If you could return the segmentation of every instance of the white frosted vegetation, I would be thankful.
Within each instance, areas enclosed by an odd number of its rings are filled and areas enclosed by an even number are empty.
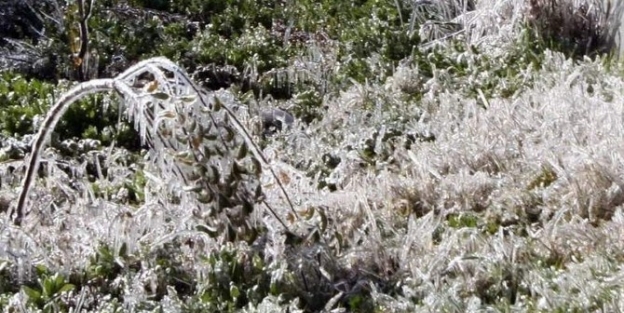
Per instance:
[[[401,184],[414,193],[429,210],[472,211],[487,208],[485,215],[496,214],[505,219],[512,219],[535,206],[541,211],[540,223],[532,226],[526,238],[498,235],[473,241],[472,236],[449,237],[420,255],[431,257],[444,253],[446,265],[464,256],[477,257],[466,261],[475,267],[459,286],[470,289],[483,276],[494,275],[498,272],[517,269],[518,283],[540,299],[539,305],[551,310],[558,307],[573,307],[590,308],[593,301],[606,301],[606,307],[618,307],[618,292],[609,290],[621,290],[621,285],[610,279],[611,275],[619,275],[619,266],[607,260],[621,254],[610,245],[621,237],[621,231],[610,232],[603,229],[621,226],[622,182],[622,116],[621,79],[604,72],[599,62],[585,62],[578,66],[553,54],[546,64],[559,71],[554,72],[549,68],[536,74],[536,87],[511,100],[490,100],[488,109],[483,109],[474,101],[456,100],[458,96],[448,93],[440,96],[438,106],[431,106],[428,124],[436,135],[436,143],[424,143],[413,149],[413,156],[404,168],[407,173]],[[548,258],[557,253],[571,264],[569,268],[556,270],[539,264],[539,258]],[[547,186],[530,188],[545,167],[553,171],[557,179]],[[600,265],[601,275],[592,275],[591,269]],[[517,306],[536,299],[519,299]],[[582,288],[583,297],[577,297],[575,289]],[[593,282],[584,286],[588,280]]]
[[[258,204],[249,220],[266,228],[266,244],[257,246],[265,252],[265,268],[272,281],[288,280],[296,287],[322,293],[329,301],[320,305],[329,310],[335,307],[332,300],[368,289],[382,312],[408,312],[504,310],[531,312],[538,310],[624,311],[622,261],[624,257],[624,180],[624,83],[615,70],[604,68],[602,60],[574,62],[548,50],[540,69],[527,69],[519,78],[533,83],[508,98],[466,97],[461,87],[450,88],[449,74],[440,69],[433,78],[422,78],[418,68],[400,65],[384,85],[356,83],[339,94],[327,95],[323,103],[328,107],[323,119],[303,129],[296,127],[271,139],[263,152],[301,217],[295,218],[272,173],[265,170],[259,180],[269,207],[295,232],[305,234],[317,227],[324,245],[290,245],[277,218]],[[214,238],[196,228],[215,216],[202,216],[193,208],[199,204],[181,190],[185,176],[175,171],[176,160],[163,157],[165,141],[159,143],[147,127],[137,124],[153,144],[149,155],[159,162],[146,163],[145,202],[137,206],[96,198],[86,179],[76,182],[54,166],[48,166],[48,178],[37,180],[31,190],[38,200],[30,200],[30,214],[18,228],[3,219],[0,257],[14,264],[23,280],[32,275],[29,264],[42,264],[49,268],[68,272],[88,266],[100,243],[107,243],[122,268],[129,258],[143,264],[135,274],[119,277],[112,283],[122,287],[125,310],[139,310],[140,304],[151,301],[162,278],[150,255],[177,244],[168,257],[190,272],[200,288],[208,288],[220,278],[202,257],[211,252],[230,248],[248,252],[250,246],[221,234]],[[485,48],[499,41],[498,49],[484,54],[498,57],[505,53],[519,10],[517,1],[497,1],[491,6],[482,0],[476,13],[491,19],[494,13],[512,24],[498,24],[500,32],[479,32]],[[415,140],[407,150],[399,141],[392,150],[381,137],[401,125],[406,133],[435,135],[435,140]],[[331,155],[342,159],[326,178],[339,190],[316,189],[322,174],[308,166]],[[108,157],[109,178],[100,184],[114,184],[128,177],[134,169],[114,162],[115,154]],[[247,312],[271,312],[285,307],[272,295]],[[169,311],[181,311],[181,301],[170,287],[161,303]],[[361,152],[366,145],[385,159],[366,166]],[[487,78],[477,72],[459,80],[463,87]],[[98,295],[83,295],[87,305],[106,310],[106,304],[92,305]],[[424,90],[424,98],[415,101],[407,96],[414,90]],[[18,310],[26,295],[21,292],[11,301]],[[139,121],[150,120],[138,109],[131,115]],[[394,293],[390,295],[383,291],[383,282],[391,282]],[[194,110],[186,117],[196,117],[209,111]],[[85,164],[72,164],[78,172],[85,170]],[[41,156],[53,164],[54,154]],[[176,202],[170,193],[179,193],[181,200]],[[235,100],[222,95],[227,105]],[[298,300],[285,304],[295,309]],[[159,87],[171,84],[160,79]],[[458,57],[472,57],[468,52]]]
[[[391,258],[406,275],[401,284],[406,298],[392,299],[380,293],[378,300],[399,311],[463,310],[489,307],[549,311],[563,308],[621,310],[621,256],[623,185],[622,177],[624,141],[622,79],[604,68],[601,61],[573,62],[556,53],[546,52],[547,56],[542,69],[526,75],[534,80],[533,87],[510,99],[487,99],[487,110],[482,98],[467,99],[457,92],[444,91],[424,100],[419,108],[411,107],[413,116],[405,115],[409,129],[435,133],[435,142],[415,142],[409,150],[398,147],[392,155],[396,164],[378,164],[376,169],[363,170],[354,164],[362,161],[342,148],[343,163],[336,170],[343,190],[330,194],[291,189],[297,199],[330,208],[327,213],[341,230],[362,248],[375,249],[373,257],[355,247],[346,256],[345,262],[371,257],[381,264]],[[306,149],[290,155],[294,158],[317,157],[363,140],[385,120],[384,115],[408,109],[401,99],[402,84],[418,74],[418,69],[399,68],[386,86],[355,86],[329,103],[329,111],[318,130],[310,129]],[[478,217],[477,228],[451,228],[439,217],[450,213]],[[358,115],[356,108],[369,101],[374,102],[369,119]],[[341,128],[341,140],[331,146],[326,143],[336,137],[323,132]],[[500,226],[487,233],[488,222]],[[406,218],[404,211],[416,213]],[[431,85],[445,83],[429,81]]]

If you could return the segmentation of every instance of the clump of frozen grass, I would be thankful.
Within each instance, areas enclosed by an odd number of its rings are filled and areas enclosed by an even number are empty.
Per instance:
[[[430,47],[445,43],[452,39],[459,39],[473,45],[501,52],[509,49],[511,45],[517,45],[519,35],[533,42],[524,42],[530,45],[537,43],[549,48],[561,51],[572,57],[593,56],[612,52],[617,42],[617,34],[623,8],[619,3],[599,0],[533,0],[529,1],[517,0],[485,0],[473,2],[469,1],[442,0],[438,1],[415,1],[412,16],[412,30],[418,24],[420,36],[426,41],[423,47]]]
[[[496,1],[474,1],[440,0],[438,1],[416,1],[412,3],[414,9],[411,15],[411,29],[418,32],[424,41],[423,48],[433,47],[438,45],[447,43],[454,39],[464,40],[470,44],[479,45],[485,43],[493,43],[487,47],[494,49],[500,49],[502,44],[516,38],[523,18],[524,6],[524,1],[512,0]]]

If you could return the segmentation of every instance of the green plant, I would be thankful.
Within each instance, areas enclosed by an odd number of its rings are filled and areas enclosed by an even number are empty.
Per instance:
[[[101,243],[95,254],[90,257],[90,265],[86,268],[87,279],[90,281],[102,284],[106,284],[107,281],[111,281],[120,274],[124,267],[123,259],[127,257],[126,252],[127,246],[123,244],[117,254],[117,255],[112,251],[109,245],[103,244]]]
[[[38,268],[39,275],[37,287],[22,286],[22,289],[28,298],[27,303],[44,312],[57,312],[67,310],[68,304],[61,298],[75,289],[74,285],[67,282],[66,278],[62,275],[58,273],[51,274],[41,267]]]
[[[271,280],[268,269],[265,265],[261,254],[238,247],[228,245],[204,257],[204,261],[208,266],[208,275],[197,291],[197,297],[204,309],[213,312],[233,312],[248,305],[256,305],[269,294],[277,295],[278,289]]]
[[[31,134],[37,131],[34,124],[36,120],[41,118],[58,96],[66,87],[61,84],[56,85],[34,79],[27,79],[18,74],[7,72],[2,72],[0,82],[0,129],[4,135],[20,137],[27,134]],[[119,108],[115,100],[106,95],[95,95],[81,100],[78,104],[69,108],[59,122],[60,127],[55,134],[55,143],[66,139],[85,138],[100,140],[103,145],[109,145],[115,140],[118,145],[134,150],[140,148],[138,135],[124,122],[117,124],[119,116]]]
[[[8,72],[2,72],[0,75],[0,128],[4,134],[12,136],[15,135],[21,135],[34,132],[33,121],[35,117],[44,113],[49,105],[53,100],[55,96],[55,85],[34,79],[30,80],[16,74]]]

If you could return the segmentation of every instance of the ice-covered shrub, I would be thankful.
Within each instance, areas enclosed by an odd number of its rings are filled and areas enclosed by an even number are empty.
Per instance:
[[[89,94],[106,91],[115,91],[123,100],[123,112],[134,124],[143,142],[151,147],[147,157],[150,165],[149,170],[158,172],[157,184],[165,191],[170,192],[169,196],[162,195],[161,201],[183,203],[186,210],[191,210],[205,221],[207,231],[213,233],[227,231],[233,240],[238,235],[255,237],[254,222],[250,218],[256,204],[263,200],[263,193],[259,181],[264,159],[243,125],[229,108],[231,97],[219,97],[201,90],[191,81],[183,70],[165,58],[154,58],[142,62],[132,67],[113,79],[95,80],[75,86],[62,96],[51,109],[42,124],[34,144],[15,210],[15,224],[21,223],[27,204],[27,197],[33,184],[43,150],[57,122],[71,104]]]

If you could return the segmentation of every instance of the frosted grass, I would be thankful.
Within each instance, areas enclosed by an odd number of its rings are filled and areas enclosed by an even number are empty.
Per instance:
[[[569,310],[617,312],[624,310],[621,261],[624,257],[623,173],[624,169],[624,81],[612,70],[605,69],[602,60],[569,61],[559,53],[548,52],[541,68],[523,74],[534,81],[533,86],[507,99],[465,98],[461,93],[443,88],[445,77],[440,75],[411,87],[426,88],[427,93],[418,105],[405,101],[402,92],[419,76],[418,69],[400,65],[384,85],[360,84],[324,99],[328,109],[323,120],[303,130],[296,129],[270,142],[263,152],[301,215],[307,208],[323,209],[328,229],[339,231],[349,246],[332,256],[335,262],[352,268],[367,262],[398,274],[397,294],[387,295],[370,284],[371,295],[382,310],[390,312],[422,312],[441,311],[464,312],[506,311],[523,312]],[[194,230],[197,222],[191,211],[176,205],[163,205],[163,179],[157,171],[148,178],[145,203],[135,207],[76,194],[52,210],[48,201],[32,201],[31,213],[38,217],[25,220],[20,228],[3,219],[0,257],[15,263],[25,280],[32,274],[28,264],[43,264],[49,268],[68,271],[86,266],[101,241],[109,244],[114,252],[125,246],[128,253],[139,257],[176,240],[193,239],[195,247],[182,246],[180,255],[170,256],[195,273],[198,280],[205,279],[208,268],[201,258],[207,251],[218,249],[224,242]],[[435,134],[435,141],[415,141],[409,150],[399,145],[390,154],[393,161],[362,168],[360,157],[347,146],[356,146],[400,116],[407,129],[417,133],[425,131]],[[475,24],[480,30],[471,41],[485,45],[501,43],[490,52],[494,57],[503,53],[521,12],[516,1],[478,2]],[[270,243],[263,247],[266,259],[277,280],[285,264],[292,258],[277,220],[266,213],[259,218],[266,226]],[[113,282],[124,285],[124,309],[136,311],[141,301],[149,301],[150,292],[141,286],[157,281],[150,263],[133,276]],[[341,164],[330,174],[339,191],[316,190],[320,176],[309,176],[298,164],[321,159],[327,152],[341,157]],[[290,209],[272,175],[263,173],[262,181],[267,203],[286,221]],[[447,218],[449,214],[477,216],[480,223],[494,222],[498,227],[489,232],[477,227],[451,227]],[[59,171],[51,170],[53,179],[34,186],[32,192],[40,196],[65,185]],[[287,222],[294,232],[320,225],[319,216],[309,219],[293,219]],[[266,312],[283,309],[279,301],[269,296],[256,308],[245,308],[249,312]],[[175,293],[169,292],[162,304],[172,311],[182,310]],[[24,294],[15,294],[11,307],[23,311]],[[546,184],[534,184],[548,170],[557,178]],[[131,170],[110,164],[119,178]],[[386,149],[379,141],[374,146],[380,153]],[[362,107],[366,106],[371,114],[364,115]],[[353,292],[356,284],[343,291]]]

